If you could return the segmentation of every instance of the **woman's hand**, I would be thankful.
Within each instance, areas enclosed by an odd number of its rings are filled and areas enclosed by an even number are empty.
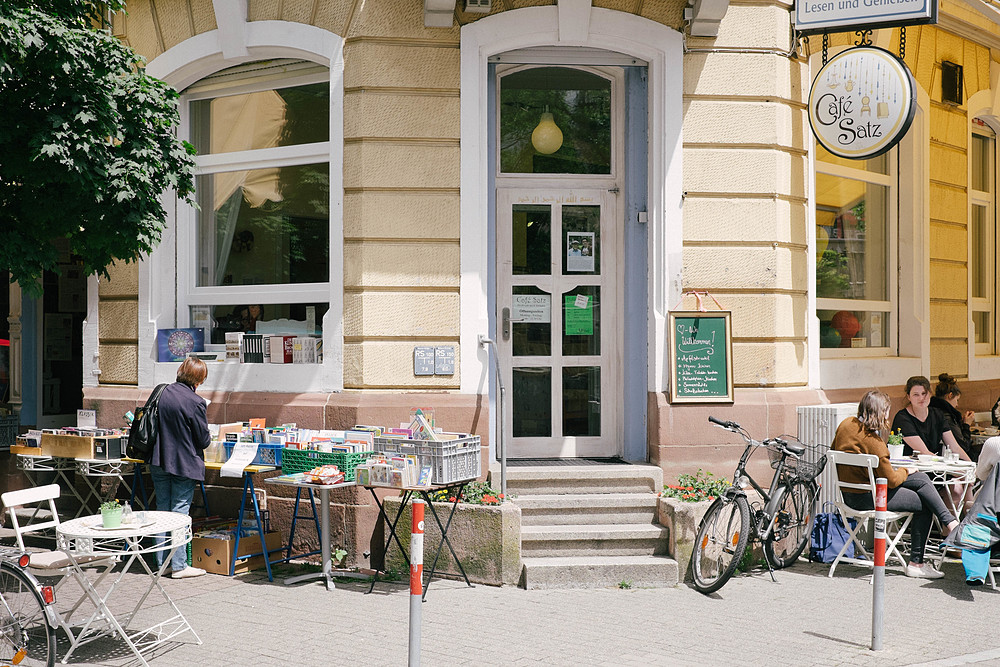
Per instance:
[[[965,423],[971,426],[975,424],[975,411],[966,411],[963,418]]]

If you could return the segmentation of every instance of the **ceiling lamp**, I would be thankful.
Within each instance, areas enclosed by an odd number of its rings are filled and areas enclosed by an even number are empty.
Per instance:
[[[563,140],[563,133],[555,123],[552,115],[546,106],[544,111],[541,115],[539,123],[533,131],[531,137],[531,142],[533,146],[538,152],[546,155],[554,153],[562,146]]]

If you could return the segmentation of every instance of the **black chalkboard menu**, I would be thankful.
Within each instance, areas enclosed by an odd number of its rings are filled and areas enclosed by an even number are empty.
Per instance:
[[[700,312],[696,311],[676,311],[669,313],[670,391],[671,402],[733,402],[731,315],[729,311]]]

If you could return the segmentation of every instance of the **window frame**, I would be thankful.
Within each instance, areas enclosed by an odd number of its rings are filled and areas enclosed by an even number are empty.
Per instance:
[[[969,150],[967,155],[969,164],[968,211],[968,267],[969,280],[968,303],[970,323],[969,336],[969,345],[974,357],[994,357],[998,355],[997,340],[998,330],[996,260],[998,249],[996,198],[997,180],[997,134],[996,121],[981,115],[969,114]],[[973,297],[974,274],[973,267],[973,245],[977,240],[972,233],[973,209],[977,206],[985,207],[987,212],[985,222],[987,234],[986,243],[992,261],[983,269],[993,275],[992,288],[986,297]],[[991,187],[991,191],[973,190],[973,172],[976,166],[971,159],[973,139],[977,135],[988,136],[984,131],[978,131],[975,122],[978,118],[993,131],[992,154],[988,160],[989,172],[986,176],[986,181]],[[976,342],[974,314],[986,312],[992,325],[991,340],[985,343]]]

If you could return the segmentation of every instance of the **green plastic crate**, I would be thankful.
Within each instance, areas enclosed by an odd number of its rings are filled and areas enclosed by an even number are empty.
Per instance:
[[[305,472],[321,465],[335,465],[345,474],[345,481],[354,481],[356,466],[366,461],[374,452],[370,451],[354,453],[336,452],[323,452],[312,450],[302,450],[285,448],[282,453],[282,471],[286,474],[291,474]]]

